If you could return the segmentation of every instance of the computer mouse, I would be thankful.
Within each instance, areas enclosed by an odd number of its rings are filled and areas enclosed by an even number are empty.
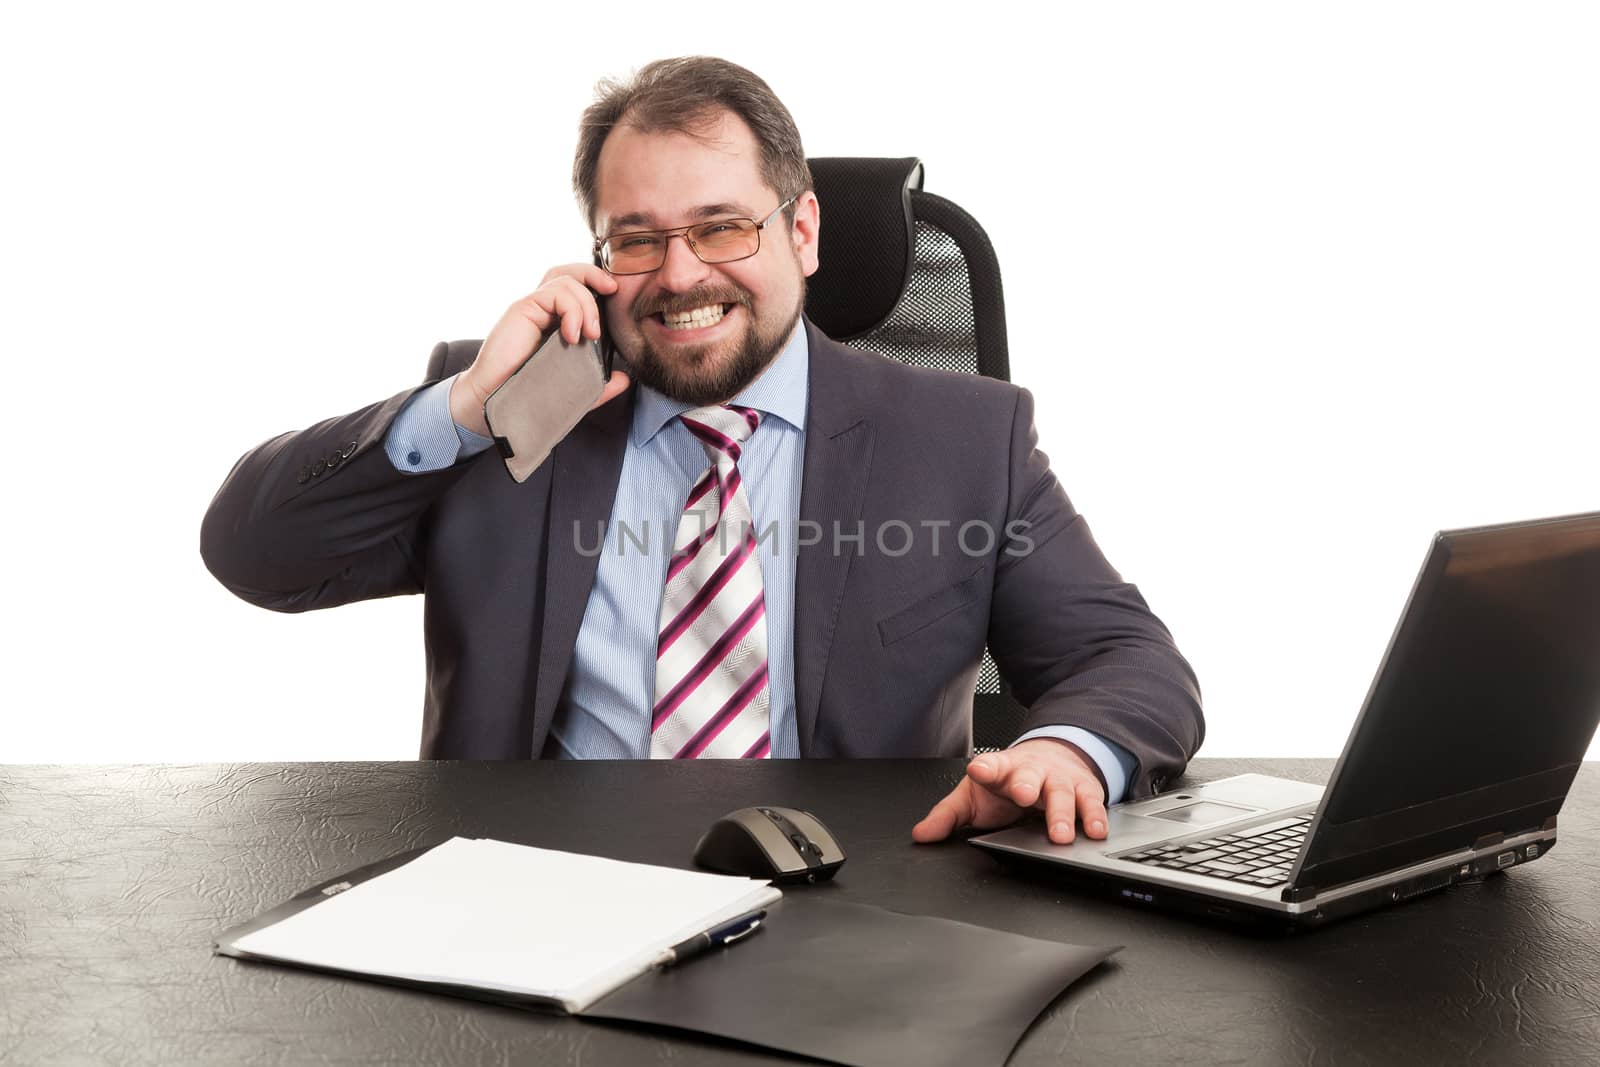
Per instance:
[[[817,817],[800,809],[771,806],[754,806],[733,811],[717,820],[702,837],[693,852],[696,863],[713,870],[765,879],[785,885],[830,880],[847,858],[835,838]]]

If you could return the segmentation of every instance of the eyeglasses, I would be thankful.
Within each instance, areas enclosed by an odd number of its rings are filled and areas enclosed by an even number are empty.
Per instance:
[[[705,264],[720,264],[749,258],[759,253],[761,232],[783,211],[798,199],[798,195],[787,199],[761,221],[742,217],[713,220],[666,230],[628,232],[595,239],[594,252],[598,264],[612,275],[636,275],[654,271],[663,266],[670,237],[681,236],[692,252]]]

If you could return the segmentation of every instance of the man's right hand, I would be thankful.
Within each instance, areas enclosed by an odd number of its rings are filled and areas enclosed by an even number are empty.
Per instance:
[[[512,304],[488,334],[472,364],[456,378],[450,389],[450,410],[453,422],[484,437],[491,436],[482,411],[486,399],[526,361],[544,334],[558,320],[562,336],[574,345],[584,338],[597,341],[601,335],[601,316],[594,292],[609,296],[619,285],[611,275],[592,264],[568,264],[549,270],[538,289]],[[624,391],[630,383],[627,374],[614,370],[595,406],[600,407]]]

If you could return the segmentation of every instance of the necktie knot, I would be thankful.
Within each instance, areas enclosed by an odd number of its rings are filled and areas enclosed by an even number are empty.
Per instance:
[[[702,443],[710,460],[715,464],[724,456],[736,463],[741,453],[741,446],[761,424],[761,413],[751,408],[733,405],[712,405],[683,413],[680,417],[685,427]]]

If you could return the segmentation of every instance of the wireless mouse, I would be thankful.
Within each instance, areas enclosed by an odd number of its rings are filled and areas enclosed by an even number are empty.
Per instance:
[[[695,863],[713,870],[765,879],[782,884],[817,882],[831,879],[846,858],[835,838],[817,817],[799,809],[771,806],[757,806],[738,809],[717,820],[701,838],[694,852]]]

